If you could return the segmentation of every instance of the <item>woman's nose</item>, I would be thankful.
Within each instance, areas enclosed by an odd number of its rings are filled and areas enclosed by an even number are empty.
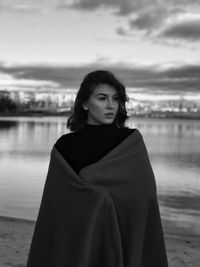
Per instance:
[[[112,108],[114,107],[113,102],[112,100],[108,100],[107,107]]]

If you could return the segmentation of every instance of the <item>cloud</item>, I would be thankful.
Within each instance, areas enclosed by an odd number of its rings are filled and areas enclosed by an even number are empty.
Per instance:
[[[173,15],[173,13],[178,11],[185,12],[188,10],[197,12],[200,6],[199,0],[168,0],[170,1],[161,0],[108,0],[61,0],[57,6],[59,7],[76,9],[84,11],[93,11],[99,9],[103,7],[112,9],[117,12],[116,14],[125,16],[130,14],[134,14],[140,12],[145,12],[150,14],[152,10],[156,10],[171,11]]]
[[[144,30],[148,31],[151,30],[159,29],[165,22],[166,18],[167,20],[171,14],[165,10],[159,9],[152,9],[154,10],[149,10],[138,14],[136,18],[132,19],[129,20],[129,25],[131,29]]]
[[[116,30],[116,33],[119,35],[123,36],[127,36],[128,35],[127,31],[123,28],[122,27],[118,27]]]
[[[200,65],[185,65],[169,66],[165,68],[153,65],[149,66],[134,65],[130,66],[121,64],[103,64],[93,63],[93,64],[78,66],[54,66],[36,65],[10,66],[0,65],[0,72],[4,75],[8,75],[14,79],[16,83],[22,81],[28,86],[28,80],[32,85],[34,80],[36,84],[40,84],[55,90],[66,89],[78,89],[85,75],[89,72],[98,69],[107,69],[111,71],[124,83],[127,88],[131,88],[139,90],[144,90],[150,93],[177,93],[181,94],[195,92],[199,92],[200,88]]]
[[[179,47],[178,44],[187,46],[189,44],[199,45],[198,41],[200,40],[200,15],[192,14],[180,14],[174,13],[173,15],[166,12],[159,12],[155,11],[151,13],[144,13],[139,15],[133,19],[128,19],[128,27],[120,27],[116,29],[116,34],[126,37],[133,37],[135,36],[144,37],[153,42],[162,44],[163,43],[167,45],[173,45]]]
[[[200,18],[196,19],[185,20],[181,21],[175,24],[173,24],[168,27],[166,27],[160,35],[162,37],[173,39],[181,39],[183,40],[196,42],[196,41],[200,40]]]
[[[47,80],[48,81],[42,80],[38,80],[23,78],[17,79],[13,76],[9,74],[6,74],[2,72],[0,72],[0,90],[10,89],[11,90],[30,90],[30,89],[34,90],[38,90],[46,88],[54,88],[54,90],[59,85],[54,82]]]
[[[12,66],[3,64],[0,67],[0,73],[9,75],[14,78],[16,82],[19,80],[33,81],[31,80],[39,81],[48,81],[56,84],[56,87],[69,88],[75,88],[79,86],[81,81],[80,79],[83,77],[84,73],[88,71],[88,72],[92,70],[92,67],[71,67],[48,66],[44,65],[16,65]]]
[[[73,0],[69,3],[68,1],[62,1],[59,7],[66,8],[70,8],[82,11],[92,12],[104,8],[104,11],[108,9],[114,12],[113,14],[123,17],[127,20],[127,26],[120,26],[116,28],[116,34],[125,37],[133,37],[141,33],[141,37],[144,37],[151,41],[163,43],[164,41],[169,40],[171,45],[172,43],[177,44],[177,41],[186,41],[186,46],[189,42],[193,43],[199,40],[200,33],[200,29],[199,25],[200,19],[195,19],[200,10],[200,2],[196,0],[185,0],[181,1],[177,0],[171,0],[167,1],[161,0],[110,0]],[[186,18],[180,21],[181,16]]]
[[[39,11],[39,9],[37,7],[25,5],[14,5],[12,6],[6,6],[2,7],[1,5],[0,10],[0,12],[4,12],[6,11],[10,12],[25,13],[34,13]]]
[[[151,7],[157,5],[158,0],[122,0],[77,0],[71,1],[73,2],[69,4],[69,2],[64,0],[64,1],[57,6],[60,8],[69,8],[76,9],[84,11],[94,11],[98,9],[104,8],[113,10],[114,13],[118,15],[125,16],[133,13],[143,9],[146,5],[151,6]]]
[[[45,10],[45,2],[46,0],[41,1],[37,0],[33,1],[29,0],[17,0],[13,1],[7,0],[2,0],[0,3],[0,12],[12,12],[21,14],[32,13],[37,13]]]
[[[127,18],[127,25],[123,27],[121,26],[117,28],[116,29],[116,34],[125,37],[139,38],[144,37],[147,39],[155,42],[155,39],[158,34],[165,25],[166,21],[171,17],[172,17],[172,12],[170,12],[166,9],[163,9],[157,6],[153,6],[148,8],[134,13],[131,17]],[[173,16],[174,16],[176,11],[178,10],[175,10]]]
[[[69,4],[68,1],[63,1],[59,6],[58,4],[58,8],[67,8],[76,9],[84,11],[94,11],[101,8],[105,8],[117,9],[120,14],[121,8],[121,7],[127,6],[127,5],[130,6],[129,1],[125,0],[123,4],[124,5],[121,5],[119,0],[101,0],[103,1],[97,0],[76,0]]]
[[[86,11],[89,13],[93,12],[97,10],[102,10],[102,12],[111,11],[116,18],[120,18],[123,20],[116,20],[116,23],[122,23],[116,27],[116,34],[124,39],[127,37],[130,38],[145,38],[153,42],[159,43],[161,44],[176,45],[180,42],[182,44],[194,43],[198,45],[197,40],[199,40],[200,30],[198,26],[200,22],[200,18],[196,18],[200,11],[200,4],[199,0],[170,0],[166,2],[165,0],[54,0],[50,1],[46,0],[34,0],[36,1],[28,0],[2,0],[0,3],[0,12],[9,11],[20,13],[45,12],[56,9],[63,10],[72,9],[80,11]],[[183,20],[179,20],[181,16]]]

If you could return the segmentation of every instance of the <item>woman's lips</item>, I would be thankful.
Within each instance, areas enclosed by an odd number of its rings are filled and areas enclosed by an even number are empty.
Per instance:
[[[107,113],[104,115],[109,116],[113,116],[115,114],[113,113]]]
[[[113,116],[115,114],[113,113],[109,112],[111,113],[107,113],[104,115],[109,116]]]

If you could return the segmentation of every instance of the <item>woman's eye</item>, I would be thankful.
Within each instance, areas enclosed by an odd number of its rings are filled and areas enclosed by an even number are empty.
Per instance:
[[[97,99],[101,100],[105,100],[107,98],[103,97],[101,97]]]

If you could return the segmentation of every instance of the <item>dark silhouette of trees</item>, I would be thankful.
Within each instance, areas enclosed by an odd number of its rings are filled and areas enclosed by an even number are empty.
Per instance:
[[[17,109],[17,105],[9,96],[1,95],[0,96],[0,111],[13,111]]]

